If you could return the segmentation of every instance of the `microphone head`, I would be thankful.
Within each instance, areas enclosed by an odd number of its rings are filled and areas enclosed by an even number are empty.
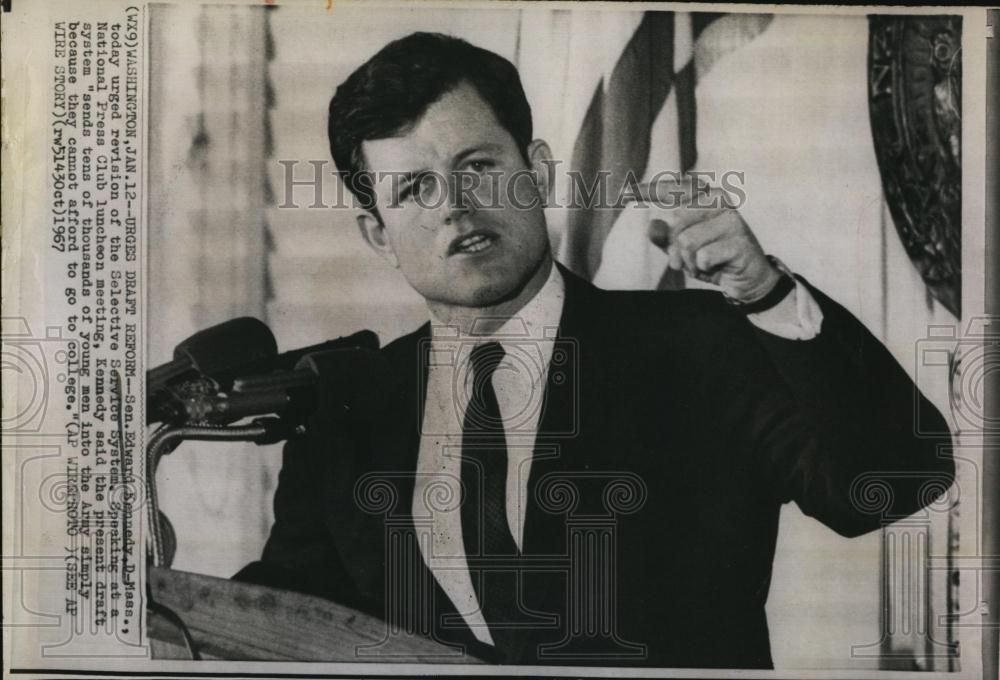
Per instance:
[[[204,375],[215,377],[221,373],[276,356],[277,346],[275,339],[268,326],[258,319],[250,317],[240,317],[216,325],[193,334],[176,346],[173,359],[190,362],[191,368]]]
[[[392,371],[385,357],[377,350],[364,347],[350,347],[312,353],[305,356],[298,362],[296,369],[307,369],[316,375],[316,392],[317,404],[323,413],[336,414],[371,422],[383,415],[388,406],[393,384]]]

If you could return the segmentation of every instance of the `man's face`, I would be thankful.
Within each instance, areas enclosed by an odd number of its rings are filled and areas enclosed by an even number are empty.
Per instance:
[[[367,167],[376,179],[377,204],[382,224],[369,214],[361,219],[362,230],[370,243],[401,271],[412,287],[431,303],[485,308],[516,296],[546,259],[549,247],[543,210],[534,179],[512,136],[499,124],[491,109],[471,85],[461,84],[430,106],[422,117],[402,136],[363,142],[362,151]]]

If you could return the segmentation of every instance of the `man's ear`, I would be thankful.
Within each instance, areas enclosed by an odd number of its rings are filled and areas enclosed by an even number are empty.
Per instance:
[[[357,223],[362,236],[367,244],[395,268],[399,266],[398,260],[392,247],[383,223],[380,219],[371,213],[366,211],[356,217]]]
[[[543,205],[547,205],[553,177],[549,176],[554,171],[551,149],[544,140],[536,139],[529,143],[527,150],[528,160],[536,177],[539,194],[543,201]]]

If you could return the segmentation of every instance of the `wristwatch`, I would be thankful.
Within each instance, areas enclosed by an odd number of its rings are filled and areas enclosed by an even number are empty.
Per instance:
[[[751,302],[743,302],[724,294],[728,303],[744,314],[753,314],[762,312],[777,306],[795,288],[796,282],[789,270],[779,259],[771,255],[767,255],[767,260],[780,272],[780,278],[770,291],[761,298]]]

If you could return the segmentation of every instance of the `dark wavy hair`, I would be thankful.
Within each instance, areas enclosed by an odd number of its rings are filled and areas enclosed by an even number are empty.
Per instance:
[[[429,106],[462,83],[470,83],[490,107],[499,122],[511,135],[525,158],[532,135],[531,111],[516,68],[507,59],[458,38],[437,33],[417,32],[388,44],[350,75],[337,89],[329,104],[328,133],[331,153],[341,178],[366,210],[375,212],[375,199],[371,177],[367,175],[361,150],[363,141],[388,138],[403,133],[418,121]]]

